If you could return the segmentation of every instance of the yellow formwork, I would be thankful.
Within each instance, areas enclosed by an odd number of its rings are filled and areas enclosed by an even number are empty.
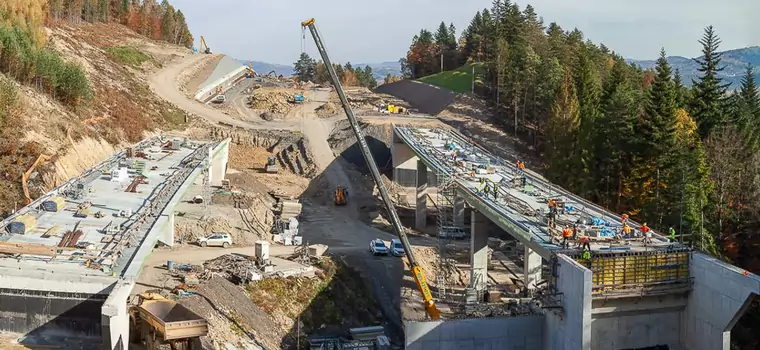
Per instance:
[[[684,282],[689,281],[689,269],[690,253],[686,251],[669,252],[664,251],[660,252],[636,253],[626,254],[593,256],[589,261],[576,256],[577,261],[592,271],[592,288],[597,291],[653,286],[657,285]]]

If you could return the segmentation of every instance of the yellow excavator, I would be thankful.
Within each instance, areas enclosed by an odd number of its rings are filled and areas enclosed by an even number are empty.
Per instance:
[[[372,155],[367,144],[362,131],[343,90],[340,81],[315,25],[315,19],[312,18],[301,23],[302,31],[308,29],[312,36],[340,100],[368,168],[379,191],[393,227],[402,244],[410,265],[412,273],[417,285],[418,289],[422,295],[425,309],[431,320],[440,320],[440,313],[435,304],[423,270],[414,257],[412,249],[398,215]]]
[[[205,36],[200,36],[200,43],[199,52],[206,54],[212,54],[212,52],[208,46],[204,37]]]
[[[343,187],[339,185],[336,190],[335,193],[335,205],[342,206],[347,204],[348,191]]]

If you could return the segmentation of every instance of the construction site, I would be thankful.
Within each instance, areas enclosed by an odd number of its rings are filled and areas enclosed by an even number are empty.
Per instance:
[[[486,112],[469,98],[408,79],[383,85],[374,91],[300,83],[272,72],[262,74],[228,56],[212,54],[204,40],[199,52],[186,51],[148,77],[151,92],[186,113],[182,129],[156,134],[123,149],[66,182],[50,189],[2,221],[0,240],[0,345],[82,349],[444,349],[729,349],[730,331],[760,289],[760,277],[710,257],[556,186],[512,156],[482,144],[501,143],[485,131],[494,128],[472,114]],[[322,47],[312,20],[303,23]],[[33,164],[22,180],[41,177]],[[378,242],[392,253],[376,250]]]

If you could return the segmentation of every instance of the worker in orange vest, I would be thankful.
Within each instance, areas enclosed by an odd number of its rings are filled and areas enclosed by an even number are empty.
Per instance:
[[[647,223],[644,223],[640,228],[640,229],[644,236],[644,240],[643,241],[645,245],[648,244],[652,244],[652,231],[647,225]]]
[[[628,214],[623,214],[621,217],[621,223],[624,227],[625,225],[626,227],[627,223],[629,217]]]
[[[563,248],[568,249],[569,247],[569,242],[572,236],[572,229],[568,226],[566,225],[562,232],[563,238],[563,240],[562,244]]]
[[[626,223],[623,227],[623,233],[625,238],[630,238],[631,228]]]
[[[590,245],[590,240],[588,236],[584,234],[585,235],[581,235],[578,240],[578,247],[583,249],[591,250]]]

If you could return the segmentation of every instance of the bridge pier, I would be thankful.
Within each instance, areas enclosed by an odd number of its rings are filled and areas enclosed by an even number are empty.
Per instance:
[[[425,228],[427,221],[427,206],[428,172],[427,166],[423,162],[418,160],[417,163],[416,188],[416,197],[415,220],[415,229],[421,230]]]
[[[471,256],[471,275],[470,288],[480,291],[485,291],[487,286],[488,260],[488,249],[487,245],[488,239],[488,231],[489,219],[480,212],[473,210],[471,216],[471,229],[470,246]]]
[[[464,227],[465,203],[465,199],[461,195],[457,194],[454,199],[453,218],[454,225],[461,228]]]
[[[541,277],[542,267],[542,258],[537,251],[530,249],[527,245],[524,248],[524,285],[526,290],[531,290],[536,289],[536,284],[540,281]]]

